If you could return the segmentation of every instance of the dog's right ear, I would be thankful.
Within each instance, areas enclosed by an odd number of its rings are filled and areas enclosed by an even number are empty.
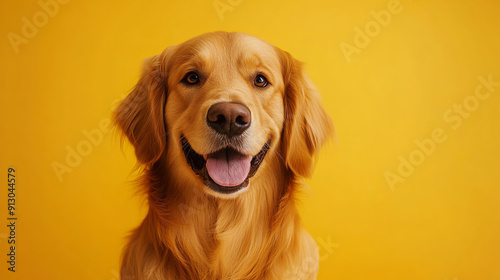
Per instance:
[[[135,153],[138,161],[143,164],[148,165],[153,163],[158,160],[165,149],[166,143],[166,129],[164,119],[164,111],[167,91],[164,68],[164,55],[160,54],[146,60],[143,72],[139,81],[132,91],[119,105],[115,110],[113,114],[113,119],[114,123],[128,139],[135,149]]]

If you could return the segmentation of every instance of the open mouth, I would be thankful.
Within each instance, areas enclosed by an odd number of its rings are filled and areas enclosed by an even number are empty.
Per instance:
[[[202,178],[205,185],[214,191],[224,194],[230,194],[238,191],[248,186],[250,178],[254,176],[263,160],[269,148],[269,141],[266,143],[258,154],[254,156],[245,155],[230,147],[223,148],[216,152],[204,156],[195,152],[185,137],[181,134],[181,140],[182,148],[188,163],[194,172]]]

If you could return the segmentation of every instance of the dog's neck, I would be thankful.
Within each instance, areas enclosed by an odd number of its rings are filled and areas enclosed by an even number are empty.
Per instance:
[[[261,176],[252,179],[247,190],[235,198],[229,199],[215,198],[197,189],[186,186],[165,186],[171,188],[165,196],[173,198],[160,203],[165,203],[163,209],[159,208],[150,198],[150,211],[146,219],[160,219],[165,226],[162,231],[155,229],[154,238],[161,240],[164,247],[159,253],[165,254],[171,263],[176,263],[176,270],[182,270],[194,279],[201,275],[212,275],[216,278],[231,279],[246,278],[252,274],[257,280],[263,271],[254,271],[256,267],[267,267],[258,263],[272,264],[281,252],[277,252],[275,248],[283,250],[294,250],[295,243],[294,234],[299,226],[299,221],[293,201],[292,192],[289,188],[294,187],[285,167],[279,164],[280,156],[270,156],[267,163],[283,167],[277,171],[264,167],[256,176]],[[192,268],[206,267],[208,271],[192,271]],[[174,192],[176,187],[183,188],[183,194]],[[277,242],[289,244],[287,246],[276,246]],[[272,171],[272,174],[265,174],[266,170]],[[188,188],[192,192],[185,192]]]

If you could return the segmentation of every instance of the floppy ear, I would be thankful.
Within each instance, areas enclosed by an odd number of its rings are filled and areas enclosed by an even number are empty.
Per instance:
[[[163,80],[162,67],[163,55],[158,55],[146,60],[143,72],[141,78],[132,91],[119,105],[114,111],[113,118],[115,125],[119,127],[122,132],[134,147],[137,160],[141,163],[147,165],[153,163],[159,159],[165,148],[166,142],[166,130],[164,120],[164,110],[166,99],[166,81]]]
[[[288,53],[280,50],[283,75],[285,86],[284,102],[285,120],[282,137],[286,166],[297,175],[304,177],[308,177],[312,174],[314,157],[329,137],[333,132],[333,125],[330,118],[321,104],[321,99],[319,94],[302,69],[302,64],[294,58]]]

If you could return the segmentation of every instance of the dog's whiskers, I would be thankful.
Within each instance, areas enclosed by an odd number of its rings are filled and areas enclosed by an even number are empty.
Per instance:
[[[186,142],[182,144],[182,147],[183,149],[189,146],[189,144],[190,143]],[[191,146],[190,149],[192,149]]]
[[[275,149],[271,147],[269,143],[266,143],[264,146],[271,150],[278,155],[281,160],[284,166],[285,165],[286,165],[285,161],[281,154]]]

